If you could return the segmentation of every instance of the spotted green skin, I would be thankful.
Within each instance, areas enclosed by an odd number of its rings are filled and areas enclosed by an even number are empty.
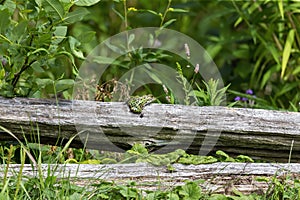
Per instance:
[[[127,104],[129,107],[131,112],[135,113],[140,114],[145,106],[149,104],[155,100],[157,99],[151,95],[146,95],[142,96],[134,96],[130,98],[127,102]]]

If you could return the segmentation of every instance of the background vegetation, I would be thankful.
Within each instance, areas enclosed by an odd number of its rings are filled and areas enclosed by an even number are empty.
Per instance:
[[[0,65],[0,94],[7,97],[22,96],[44,98],[52,97],[56,94],[60,97],[70,99],[72,95],[72,88],[77,71],[85,57],[95,46],[105,39],[122,31],[140,27],[165,27],[179,31],[197,40],[209,53],[221,72],[225,85],[230,84],[229,91],[231,95],[228,100],[234,101],[235,96],[245,97],[235,100],[241,100],[235,105],[277,109],[299,110],[300,89],[299,76],[300,72],[299,47],[300,43],[299,30],[299,19],[300,3],[296,1],[228,1],[168,0],[151,2],[146,0],[125,0],[105,1],[89,0],[74,2],[53,0],[19,1],[5,0],[0,7],[1,26],[0,31],[0,57],[2,61]],[[125,69],[111,68],[109,72],[99,83],[100,85],[113,79],[117,79],[123,74]],[[200,75],[192,76],[194,69],[184,69],[183,74],[189,80],[204,86]],[[247,89],[253,90],[251,94],[244,94]],[[154,58],[159,61],[159,55],[155,53]],[[129,64],[127,70],[134,66]]]

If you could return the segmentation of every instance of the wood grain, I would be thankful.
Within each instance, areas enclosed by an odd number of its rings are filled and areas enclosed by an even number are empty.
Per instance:
[[[187,181],[198,180],[203,180],[200,185],[204,191],[216,193],[231,194],[232,190],[237,190],[245,194],[253,193],[255,192],[261,194],[267,190],[271,183],[267,182],[258,181],[257,177],[271,177],[275,176],[280,180],[285,180],[288,175],[290,181],[296,178],[299,179],[300,175],[300,164],[280,164],[258,163],[218,163],[198,165],[188,165],[174,164],[175,172],[168,172],[166,167],[158,167],[145,163],[119,164],[100,165],[80,164],[52,165],[44,164],[40,165],[41,173],[30,165],[25,165],[22,170],[23,176],[28,178],[42,175],[47,178],[48,171],[59,179],[72,179],[75,184],[86,187],[103,180],[108,181],[113,181],[118,184],[122,184],[126,185],[134,180],[138,188],[146,190],[170,189],[183,184]],[[16,176],[20,169],[20,165],[13,165],[9,166],[7,177]],[[0,177],[4,177],[5,166],[0,164]]]
[[[287,162],[292,146],[292,161],[298,161],[300,157],[300,113],[280,111],[221,107],[201,107],[178,105],[154,104],[145,107],[142,116],[129,112],[127,105],[123,102],[71,101],[60,101],[41,99],[17,98],[10,99],[0,98],[0,125],[13,132],[21,140],[24,136],[30,141],[38,141],[38,136],[43,144],[62,144],[67,142],[71,137],[80,132],[71,145],[75,147],[82,147],[85,142],[88,148],[113,151],[122,151],[130,148],[133,143],[140,142],[146,144],[150,149],[158,153],[168,152],[180,148],[196,154],[205,154],[220,149],[231,154],[243,154],[263,159],[276,161]],[[0,140],[8,140],[12,138],[2,131],[0,135]]]

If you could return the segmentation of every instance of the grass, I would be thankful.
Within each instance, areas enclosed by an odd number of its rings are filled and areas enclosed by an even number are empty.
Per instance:
[[[18,144],[1,144],[0,150],[2,161],[0,168],[0,174],[2,174],[0,181],[0,200],[13,199],[92,199],[155,199],[208,199],[215,200],[260,199],[264,200],[295,199],[300,199],[300,181],[289,174],[280,177],[276,175],[272,177],[258,177],[257,180],[268,184],[267,190],[261,194],[252,194],[246,195],[234,189],[230,194],[218,194],[203,190],[199,185],[203,184],[206,180],[187,181],[181,186],[177,186],[153,191],[145,189],[141,189],[137,182],[133,181],[127,183],[121,184],[105,181],[100,178],[88,180],[79,179],[77,180],[66,171],[61,171],[61,167],[68,163],[79,163],[74,167],[79,167],[80,164],[117,163],[140,162],[149,162],[155,165],[166,166],[166,170],[172,171],[171,163],[196,164],[219,162],[253,162],[253,160],[247,156],[242,155],[235,158],[228,156],[225,152],[219,151],[216,152],[216,157],[208,156],[204,157],[186,154],[184,151],[179,150],[167,154],[159,155],[151,154],[141,145],[136,145],[130,150],[123,155],[116,156],[112,153],[105,153],[93,152],[82,149],[69,149],[72,138],[64,147],[56,147],[44,145],[28,143],[24,144],[16,138]],[[30,163],[32,171],[32,175],[27,175],[23,172]],[[2,130],[15,137],[10,131],[1,127]],[[16,163],[20,164],[18,170],[13,170]],[[95,168],[101,173],[102,169],[95,165]],[[161,182],[158,176],[156,181]]]

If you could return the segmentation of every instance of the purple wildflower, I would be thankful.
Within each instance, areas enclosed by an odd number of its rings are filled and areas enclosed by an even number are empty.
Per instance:
[[[233,99],[236,101],[240,101],[241,99],[241,97],[239,96],[237,96]]]
[[[246,89],[246,94],[253,95],[254,93],[252,89],[248,89],[247,91]]]
[[[240,100],[245,101],[247,101],[249,99],[245,97],[241,97],[243,98]]]

